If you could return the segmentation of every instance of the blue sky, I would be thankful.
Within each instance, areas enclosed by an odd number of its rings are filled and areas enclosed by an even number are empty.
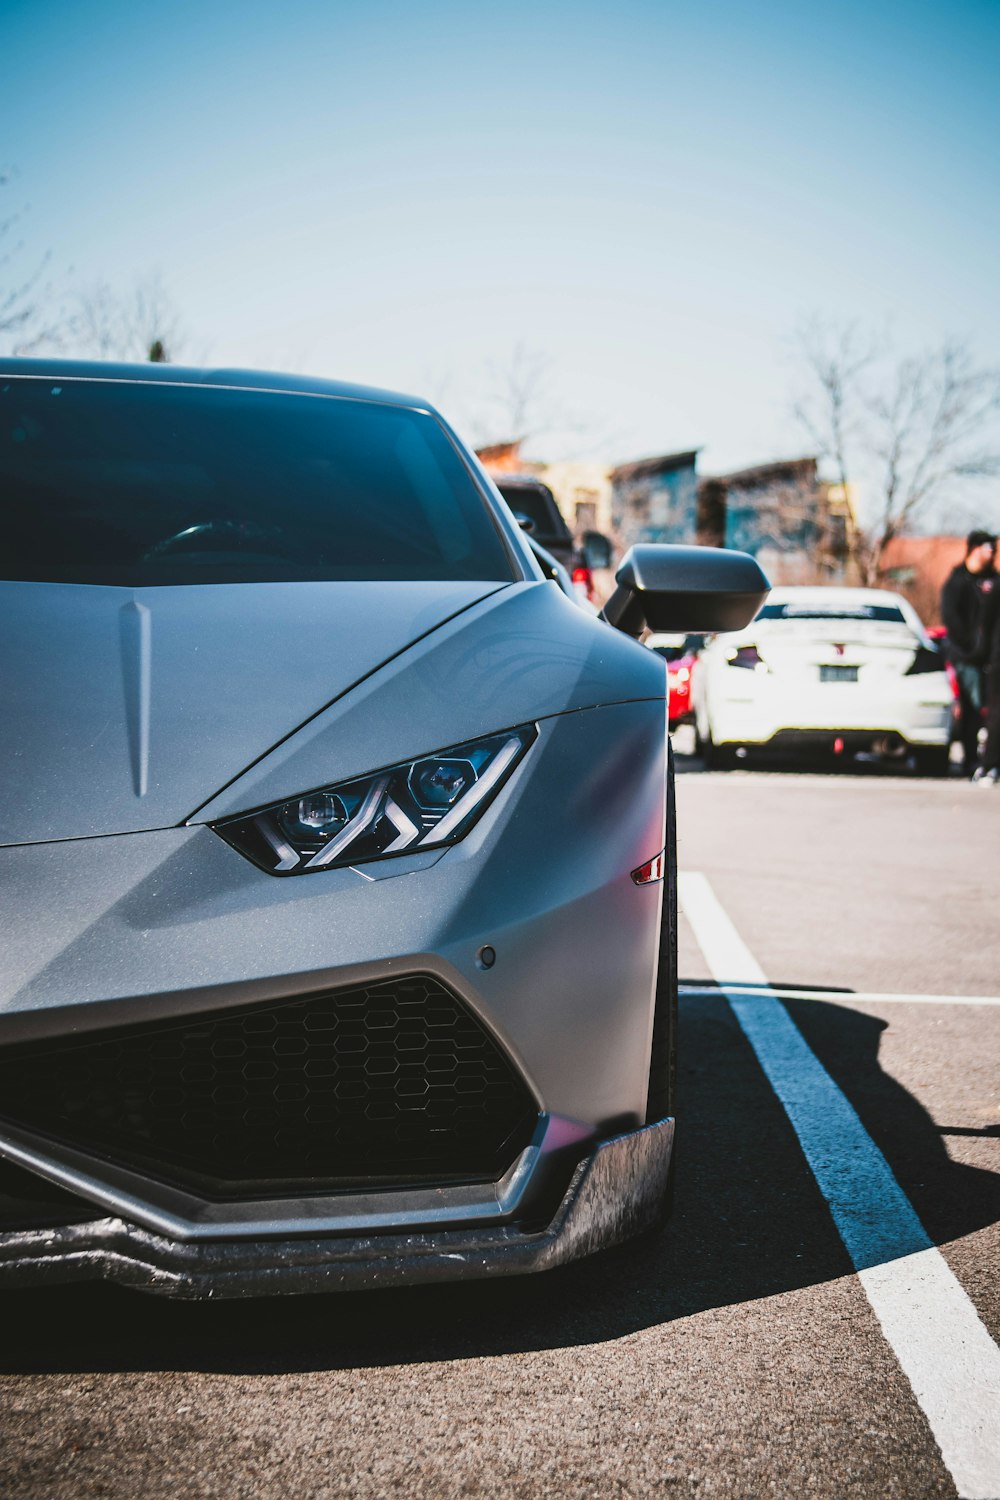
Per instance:
[[[808,450],[788,414],[788,346],[796,323],[813,312],[892,329],[902,347],[923,348],[949,333],[969,338],[982,361],[1000,361],[998,277],[1000,3],[702,3],[514,0],[502,7],[426,0],[426,4],[179,0],[154,8],[105,0],[0,0],[0,160],[19,172],[5,199],[26,204],[25,240],[81,287],[100,278],[121,287],[159,271],[182,317],[196,361],[293,369],[431,394],[466,431],[483,405],[488,363],[504,368],[519,345],[548,361],[546,408],[573,416],[572,429],[541,436],[535,448],[615,459],[702,445],[705,472]]]

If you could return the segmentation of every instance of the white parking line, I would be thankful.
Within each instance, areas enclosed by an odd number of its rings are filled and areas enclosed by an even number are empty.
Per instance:
[[[790,1120],[871,1305],[929,1423],[962,1500],[996,1500],[1000,1495],[1000,1351],[980,1320],[974,1306],[926,1232],[884,1158],[851,1105],[804,1040],[701,873],[679,876],[679,898],[700,948]]]
[[[831,989],[809,990],[763,985],[739,984],[728,981],[711,985],[680,983],[680,995],[697,996],[708,996],[722,992],[729,994],[752,995],[764,992],[782,999],[814,1000],[836,1004],[859,1002],[886,1004],[911,1004],[1000,1006],[1000,996],[942,995],[903,993],[864,992]]]

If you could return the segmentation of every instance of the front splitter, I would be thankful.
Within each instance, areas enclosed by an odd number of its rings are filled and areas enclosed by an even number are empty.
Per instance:
[[[550,1269],[621,1242],[649,1227],[660,1213],[667,1191],[675,1122],[668,1119],[605,1142],[579,1164],[553,1219],[544,1229],[526,1233],[512,1224],[401,1235],[180,1242],[115,1217],[63,1228],[16,1232],[0,1236],[0,1287],[101,1279],[164,1295],[192,1299],[347,1291],[526,1274]]]

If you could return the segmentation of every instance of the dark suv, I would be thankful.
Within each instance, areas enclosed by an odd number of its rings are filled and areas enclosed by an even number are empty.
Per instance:
[[[578,548],[550,488],[533,475],[494,475],[494,481],[512,511],[525,528],[533,542],[542,548],[566,570],[579,600],[592,601],[594,592],[591,565],[585,553]]]
[[[533,524],[527,529],[531,537],[571,573],[582,559],[567,524],[559,510],[553,493],[547,485],[533,476],[519,475],[496,475],[494,481],[518,520],[525,518]]]

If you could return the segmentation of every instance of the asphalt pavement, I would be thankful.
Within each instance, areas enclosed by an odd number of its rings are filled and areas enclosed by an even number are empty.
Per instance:
[[[797,1496],[953,1496],[960,1492],[940,1448],[941,1422],[910,1377],[851,1258],[789,1112],[724,991],[710,940],[683,920],[678,1199],[668,1232],[544,1277],[492,1284],[241,1304],[171,1304],[102,1286],[43,1289],[2,1298],[0,1470],[5,1495],[20,1496]],[[704,880],[836,1094],[847,1100],[967,1300],[975,1325],[1000,1338],[1000,1005],[977,1003],[1000,995],[1000,791],[903,775],[818,775],[746,770],[709,774],[682,756],[678,792],[681,868]],[[969,1325],[941,1325],[946,1360]]]

